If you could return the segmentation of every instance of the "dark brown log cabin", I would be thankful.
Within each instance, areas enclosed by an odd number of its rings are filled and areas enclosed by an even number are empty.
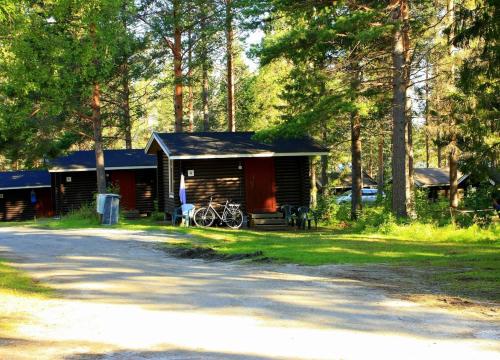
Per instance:
[[[145,154],[143,149],[135,149],[131,150],[104,150],[106,177],[108,186],[117,186],[119,190],[121,207],[126,210],[135,210],[143,214],[148,214],[154,211],[154,201],[157,193],[156,174],[156,157]],[[50,169],[52,186],[54,190],[54,201],[57,214],[64,214],[79,208],[83,205],[92,203],[97,191],[97,183],[95,165],[95,151],[78,151],[69,155],[52,160]]]
[[[158,172],[159,206],[166,214],[170,214],[180,205],[179,192],[181,172],[184,176],[188,202],[198,207],[206,204],[211,194],[216,202],[223,203],[227,199],[240,204],[245,213],[264,213],[278,211],[281,205],[308,206],[310,201],[310,156],[327,155],[327,150],[315,144],[310,138],[281,140],[269,144],[254,140],[254,132],[213,132],[211,133],[154,133],[146,147],[147,154],[157,154]]]
[[[427,190],[428,198],[434,201],[438,199],[440,194],[444,197],[448,197],[450,186],[449,168],[414,168],[414,176],[415,186],[420,189]],[[468,184],[469,175],[458,172],[458,178],[459,196],[463,196],[465,190]]]
[[[47,217],[53,216],[53,211],[51,189],[50,175],[47,171],[37,170],[27,171],[4,172],[0,173],[0,221],[13,221],[32,220],[36,218]]]

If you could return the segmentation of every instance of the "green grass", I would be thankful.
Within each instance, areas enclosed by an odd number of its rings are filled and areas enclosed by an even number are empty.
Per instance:
[[[25,273],[6,264],[7,260],[0,258],[0,292],[14,293],[21,295],[49,296],[53,294],[53,290],[50,288],[40,283],[35,281]]]
[[[497,225],[489,229],[481,229],[475,226],[465,229],[456,229],[451,226],[443,227],[435,227],[430,225],[414,224],[406,226],[395,226],[388,234],[368,233],[353,233],[346,230],[331,230],[327,229],[313,232],[300,232],[296,231],[276,233],[269,233],[244,230],[240,231],[231,231],[223,229],[185,229],[181,231],[195,236],[186,237],[179,245],[190,247],[196,246],[209,247],[225,254],[252,253],[256,251],[263,251],[265,257],[273,258],[276,262],[309,265],[340,264],[385,264],[396,267],[417,268],[427,270],[424,281],[448,294],[496,301],[500,301],[500,227]]]
[[[476,226],[461,229],[450,226],[438,227],[434,225],[415,223],[408,225],[393,224],[385,228],[366,230],[325,228],[315,231],[264,232],[247,230],[234,231],[221,228],[206,229],[174,227],[162,225],[151,219],[147,218],[136,220],[121,220],[119,224],[112,227],[131,230],[174,232],[189,235],[178,241],[170,240],[168,246],[192,247],[197,246],[212,248],[218,252],[225,254],[253,253],[262,250],[264,257],[271,258],[276,262],[307,265],[342,264],[385,264],[396,267],[417,268],[427,270],[426,280],[431,284],[438,284],[439,288],[449,294],[466,296],[488,300],[500,301],[500,225],[496,224],[487,229],[482,229]],[[99,225],[95,218],[84,218],[76,216],[71,216],[58,220],[45,220],[35,223],[31,222],[26,225],[55,229],[89,228],[110,227]]]

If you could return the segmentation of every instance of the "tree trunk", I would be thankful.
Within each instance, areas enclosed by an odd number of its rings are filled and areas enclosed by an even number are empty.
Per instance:
[[[458,152],[457,141],[456,126],[453,111],[450,111],[449,118],[451,140],[449,146],[449,166],[450,188],[449,199],[450,207],[456,209],[458,206]],[[450,76],[451,88],[453,89],[455,70],[453,62],[453,47],[452,42],[454,35],[453,27],[454,17],[454,0],[447,0],[448,19],[450,27],[448,42],[449,50],[448,54],[452,62],[450,72]]]
[[[202,85],[203,87],[202,92],[203,114],[203,125],[204,131],[209,131],[210,129],[210,124],[209,101],[209,87],[208,70],[208,66],[205,62],[202,67]]]
[[[443,166],[443,159],[442,150],[442,146],[438,144],[437,149],[437,158],[438,168],[442,168]],[[440,138],[440,136],[438,136],[438,142],[441,141]]]
[[[183,84],[182,61],[182,32],[179,26],[179,17],[181,16],[179,13],[179,0],[174,1],[174,9],[173,13],[174,23],[174,44],[173,48],[174,72],[174,97],[175,119],[175,132],[183,132]]]
[[[323,188],[323,193],[328,184],[328,157],[329,156],[325,155],[321,157],[321,181]],[[328,130],[326,124],[326,122],[322,122],[322,135],[323,145],[326,146],[328,141],[327,134],[328,134]]]
[[[429,66],[428,59],[426,59],[425,80],[425,129],[424,127],[425,135],[425,144],[426,164],[426,168],[430,168],[430,138],[429,134],[430,130],[430,105],[429,96],[430,92],[429,81]]]
[[[203,125],[203,131],[210,131],[209,97],[209,63],[207,27],[206,19],[208,14],[207,8],[204,3],[201,8],[202,12],[200,21],[201,45],[201,49],[200,53],[202,72],[202,89],[201,93],[202,99]]]
[[[382,134],[379,139],[378,148],[378,166],[377,179],[377,183],[378,195],[382,195],[384,187],[384,155],[383,150],[384,152],[384,138]]]
[[[409,184],[408,180],[407,127],[406,105],[407,93],[407,83],[405,80],[405,76],[408,64],[406,62],[407,57],[406,53],[408,45],[405,40],[405,21],[408,17],[408,7],[407,0],[392,0],[391,5],[392,9],[391,14],[392,19],[396,24],[396,29],[394,33],[393,66],[393,124],[392,147],[393,158],[392,163],[392,174],[393,178],[392,187],[392,209],[396,216],[405,217],[409,216]]]
[[[129,56],[126,56],[124,62],[121,67],[122,83],[122,97],[121,95],[122,103],[122,122],[121,127],[124,133],[125,141],[125,145],[126,149],[132,149],[132,134],[131,136],[132,129],[132,125],[130,109],[130,81]],[[128,3],[126,0],[122,2],[122,23],[124,31],[128,30],[127,18],[128,12],[127,7]]]
[[[226,26],[227,68],[227,109],[228,131],[232,132],[236,131],[235,122],[235,101],[234,97],[235,93],[234,82],[234,64],[233,41],[234,36],[233,25],[232,0],[226,0]]]
[[[373,178],[373,148],[371,140],[369,143],[369,150],[368,167],[368,175]]]
[[[409,192],[408,203],[409,201],[408,214],[411,217],[416,217],[415,203],[414,190],[414,160],[413,137],[413,125],[412,121],[411,110],[412,105],[408,96],[407,107],[407,137],[408,145],[407,149],[408,157],[408,172],[407,179]]]
[[[188,106],[189,132],[193,132],[194,128],[194,99],[192,81],[192,65],[193,67],[192,60],[192,35],[190,30],[188,36]]]
[[[352,168],[352,185],[351,208],[351,219],[355,220],[362,209],[361,193],[362,191],[362,175],[361,152],[361,137],[360,139],[361,128],[360,115],[357,112],[351,115],[351,146]]]
[[[97,190],[99,194],[106,193],[106,180],[105,171],[104,154],[102,136],[102,121],[101,116],[100,93],[100,86],[98,82],[95,82],[93,86],[91,107],[92,109],[92,119],[94,135],[94,145],[96,162],[97,184]]]
[[[126,149],[132,149],[132,138],[131,131],[132,123],[131,125],[130,102],[130,97],[129,68],[126,62],[122,67],[123,74],[122,75],[122,92],[123,90],[122,99],[122,108],[123,114],[122,119],[123,123],[122,125],[125,137],[125,145]]]
[[[316,179],[316,175],[314,157],[310,157],[310,184],[311,190],[310,207],[314,209],[317,205],[317,192]]]

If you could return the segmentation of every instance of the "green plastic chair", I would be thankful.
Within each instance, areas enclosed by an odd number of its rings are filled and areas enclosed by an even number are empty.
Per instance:
[[[291,205],[283,205],[280,207],[280,211],[283,213],[285,220],[286,224],[290,226],[294,226],[296,218],[297,218],[295,214],[293,212],[294,207]]]
[[[306,230],[306,223],[309,230],[311,229],[311,221],[315,221],[315,228],[317,229],[319,214],[315,211],[306,206],[303,206],[298,208],[298,215],[297,226],[302,229]]]

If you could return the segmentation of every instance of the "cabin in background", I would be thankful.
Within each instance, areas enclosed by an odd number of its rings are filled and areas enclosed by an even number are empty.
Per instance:
[[[54,216],[53,209],[51,189],[51,181],[50,174],[45,170],[32,170],[30,171],[22,171],[0,172],[0,221],[13,221],[32,220],[35,218]]]
[[[433,200],[437,200],[440,195],[446,197],[450,189],[449,168],[415,168],[414,173],[415,187],[418,188],[427,190],[429,199]],[[469,175],[464,175],[460,172],[458,172],[458,180],[459,194],[463,195],[464,191],[469,184],[468,181]]]
[[[107,186],[118,186],[121,197],[120,202],[121,207],[126,210],[137,211],[142,214],[148,214],[154,211],[154,201],[156,197],[156,157],[145,154],[143,149],[134,149],[130,150],[105,150],[104,152]],[[50,171],[54,196],[55,212],[60,215],[79,208],[84,204],[91,203],[94,199],[94,195],[97,191],[97,178],[95,164],[95,151],[78,151],[68,155],[54,159],[50,163],[49,173]]]
[[[352,189],[352,172],[346,173],[334,173],[330,176],[333,186],[334,194],[340,194],[344,192],[348,191]],[[362,184],[362,188],[366,188],[370,189],[373,188],[377,188],[377,183],[367,172],[363,171]]]
[[[252,213],[274,213],[284,204],[295,206],[310,206],[310,156],[326,155],[328,150],[314,143],[310,138],[279,140],[269,144],[253,139],[254,132],[201,132],[199,133],[153,133],[145,149],[148,154],[156,154],[158,167],[159,208],[167,214],[171,215],[176,207],[180,206],[179,193],[181,174],[184,175],[187,198],[187,202],[199,207],[207,204],[209,196],[213,195],[216,202],[223,203],[228,199],[240,204],[243,212]]]

